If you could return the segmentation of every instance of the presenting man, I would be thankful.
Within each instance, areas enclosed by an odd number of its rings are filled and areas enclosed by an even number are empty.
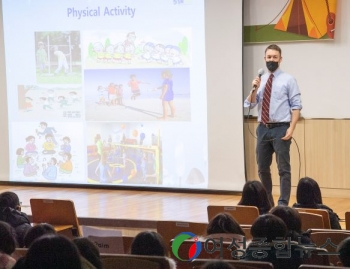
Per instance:
[[[266,66],[269,72],[260,77],[256,77],[252,83],[253,89],[244,102],[244,107],[254,107],[258,105],[258,118],[259,124],[257,128],[257,144],[256,153],[259,177],[266,189],[270,200],[274,207],[274,201],[272,195],[272,181],[270,168],[272,161],[272,156],[275,152],[280,179],[280,196],[278,201],[278,205],[288,205],[290,197],[291,187],[290,145],[292,136],[298,120],[302,107],[299,88],[294,77],[282,71],[279,67],[282,60],[281,51],[280,47],[274,44],[267,47],[265,51],[265,56]]]

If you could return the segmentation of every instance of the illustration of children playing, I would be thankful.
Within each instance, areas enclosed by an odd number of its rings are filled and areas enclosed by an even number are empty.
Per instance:
[[[46,140],[43,145],[44,150],[41,152],[44,154],[52,154],[56,153],[55,149],[54,151],[55,145],[53,141],[53,135],[49,134],[48,134],[46,135],[45,136],[45,140]]]
[[[33,99],[30,97],[25,97],[25,100],[26,112],[32,111],[33,107]]]
[[[138,80],[136,76],[137,75],[132,74],[130,77],[130,81],[128,82],[128,86],[130,87],[132,95],[131,98],[131,100],[136,100],[136,97],[141,95],[139,94],[141,94],[139,85],[142,84],[148,84],[150,83],[143,82]]]
[[[55,102],[55,94],[54,90],[50,89],[49,88],[47,95],[47,99],[50,104]]]
[[[42,175],[45,179],[52,180],[56,180],[57,178],[57,168],[56,163],[57,165],[57,159],[53,157],[52,157],[48,163],[47,164],[43,163],[42,165],[43,169]]]
[[[40,97],[40,101],[41,99],[43,106],[41,107],[45,110],[48,110],[46,109],[52,110],[53,108],[52,109],[51,104],[46,97]]]
[[[24,168],[26,161],[26,159],[24,155],[24,149],[22,148],[18,148],[16,151],[17,159],[16,163],[18,168]]]
[[[38,48],[36,52],[36,57],[37,65],[39,69],[40,74],[43,74],[45,71],[47,64],[47,53],[44,47],[44,43],[42,42],[38,42]]]
[[[25,138],[27,139],[25,139],[27,143],[25,147],[26,152],[26,156],[31,156],[36,157],[38,153],[36,150],[35,139],[35,137],[31,135],[27,137]]]
[[[60,72],[63,67],[64,69],[64,73],[67,74],[69,70],[66,56],[63,52],[58,49],[58,46],[54,46],[53,48],[54,50],[54,54],[57,58],[58,64],[58,66],[54,73],[56,76]]]
[[[58,154],[63,155],[66,153],[70,153],[71,151],[71,147],[70,143],[71,141],[69,137],[67,136],[62,138],[63,142],[63,143],[60,148],[61,150],[62,151]]]
[[[40,127],[42,130],[43,131],[38,131],[38,129],[36,129],[36,132],[40,139],[42,135],[46,135],[48,134],[52,135],[52,140],[56,146],[58,144],[56,140],[55,141],[55,137],[54,133],[57,133],[56,129],[53,127],[48,127],[48,124],[45,122],[40,122]]]
[[[175,109],[173,101],[174,97],[173,86],[172,75],[170,71],[165,69],[162,73],[163,83],[158,89],[162,89],[162,92],[160,98],[162,101],[163,112],[163,116],[157,119],[163,120],[167,120],[168,117],[168,112],[167,106],[169,106],[171,111],[171,113],[169,116],[173,118],[175,114]]]
[[[70,106],[68,104],[68,100],[63,96],[58,96],[58,103],[60,104],[60,108],[62,108],[66,106]]]
[[[73,169],[73,166],[71,160],[72,155],[69,153],[64,153],[63,156],[63,161],[60,161],[59,164],[59,169],[60,173],[67,174],[71,174]]]
[[[28,156],[26,158],[26,162],[23,170],[23,174],[25,177],[29,177],[36,176],[37,174],[37,170],[40,168],[34,163],[34,159],[32,157]]]

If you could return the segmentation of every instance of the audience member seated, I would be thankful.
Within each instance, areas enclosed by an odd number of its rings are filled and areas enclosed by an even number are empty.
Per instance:
[[[339,253],[339,259],[338,266],[346,267],[350,267],[350,237],[347,238],[340,242],[337,248],[337,252]]]
[[[215,217],[211,219],[207,227],[207,237],[214,238],[219,238],[221,237],[225,239],[226,238],[231,241],[233,237],[235,237],[241,239],[245,236],[245,233],[237,222],[230,214],[224,213],[220,213],[215,216]]]
[[[16,262],[16,260],[10,256],[15,250],[16,246],[16,241],[14,236],[11,230],[13,229],[8,223],[1,221],[0,222],[0,268],[3,269],[12,269]]]
[[[78,269],[82,269],[80,257],[78,250],[71,240],[63,236],[48,234],[49,235],[44,235],[38,238],[33,242],[29,248],[27,253],[23,261],[20,265],[14,267],[14,269]]]
[[[204,264],[201,268],[202,269],[234,269],[234,267],[228,263],[224,261],[216,260],[212,261],[210,261]]]
[[[259,210],[260,215],[268,213],[272,206],[268,198],[268,196],[266,190],[260,181],[252,180],[254,181],[247,181],[244,186],[243,188],[241,200],[238,203],[238,205],[252,206],[256,206]]]
[[[175,269],[176,267],[175,261],[168,257],[167,248],[165,242],[163,238],[159,233],[151,231],[144,231],[136,235],[131,245],[131,254],[138,255],[158,256],[162,256],[167,257],[169,261],[169,265],[171,269]]]
[[[338,215],[330,208],[322,203],[322,197],[320,188],[318,184],[314,179],[307,177],[300,179],[298,183],[296,196],[297,202],[292,207],[299,208],[307,208],[322,209],[326,209],[329,213],[330,220],[330,224],[332,229],[341,229]]]
[[[308,234],[302,232],[301,229],[301,220],[299,212],[295,209],[287,206],[276,206],[270,210],[270,213],[282,219],[285,224],[286,224],[288,232],[287,233],[287,238],[289,237],[293,241],[299,242],[299,240],[304,245],[308,244],[312,244],[312,242]]]
[[[56,232],[53,226],[49,224],[45,223],[41,223],[43,224],[38,224],[28,230],[24,237],[24,247],[29,248],[33,241],[41,236],[48,234],[56,234]]]
[[[77,238],[73,239],[73,243],[75,244],[79,251],[80,255],[86,259],[88,261],[97,269],[102,269],[102,262],[101,262],[99,250],[93,241],[85,237],[79,237],[81,238]]]
[[[246,249],[246,260],[270,262],[273,264],[275,269],[297,269],[302,262],[302,258],[300,258],[300,252],[296,250],[297,245],[290,244],[290,250],[287,249],[288,245],[286,241],[287,231],[287,227],[283,221],[283,220],[276,216],[271,214],[265,214],[258,217],[251,227],[251,232],[253,239]]]
[[[11,225],[15,229],[16,233],[16,239],[19,247],[23,247],[23,238],[26,233],[31,227],[29,219],[27,215],[23,212],[21,212],[21,207],[19,199],[16,193],[8,191],[0,194],[0,221],[4,221]]]

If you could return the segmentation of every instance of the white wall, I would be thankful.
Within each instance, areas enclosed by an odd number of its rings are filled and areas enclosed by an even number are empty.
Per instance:
[[[281,47],[283,60],[280,68],[285,72],[292,74],[297,79],[301,92],[303,105],[302,116],[306,118],[350,118],[350,109],[349,105],[350,95],[350,39],[350,1],[342,0],[338,0],[336,20],[335,40],[331,41],[290,42],[276,43]],[[251,88],[251,82],[257,75],[257,71],[261,68],[265,68],[264,55],[264,50],[270,43],[245,45],[243,52],[243,74],[244,96],[248,94]],[[272,18],[260,15],[266,12],[276,12],[275,0],[271,1],[263,0],[244,0],[244,23],[248,25],[253,25],[262,21],[256,19],[257,16],[262,17],[267,20],[267,24]],[[256,108],[252,113],[256,116]]]

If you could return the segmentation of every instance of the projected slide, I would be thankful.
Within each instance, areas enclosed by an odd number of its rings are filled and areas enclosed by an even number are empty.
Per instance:
[[[208,188],[207,102],[204,0],[127,0],[122,1],[102,0],[98,1],[44,0],[3,0],[4,37],[6,66],[10,168],[9,180],[17,182],[144,186],[183,188]]]

